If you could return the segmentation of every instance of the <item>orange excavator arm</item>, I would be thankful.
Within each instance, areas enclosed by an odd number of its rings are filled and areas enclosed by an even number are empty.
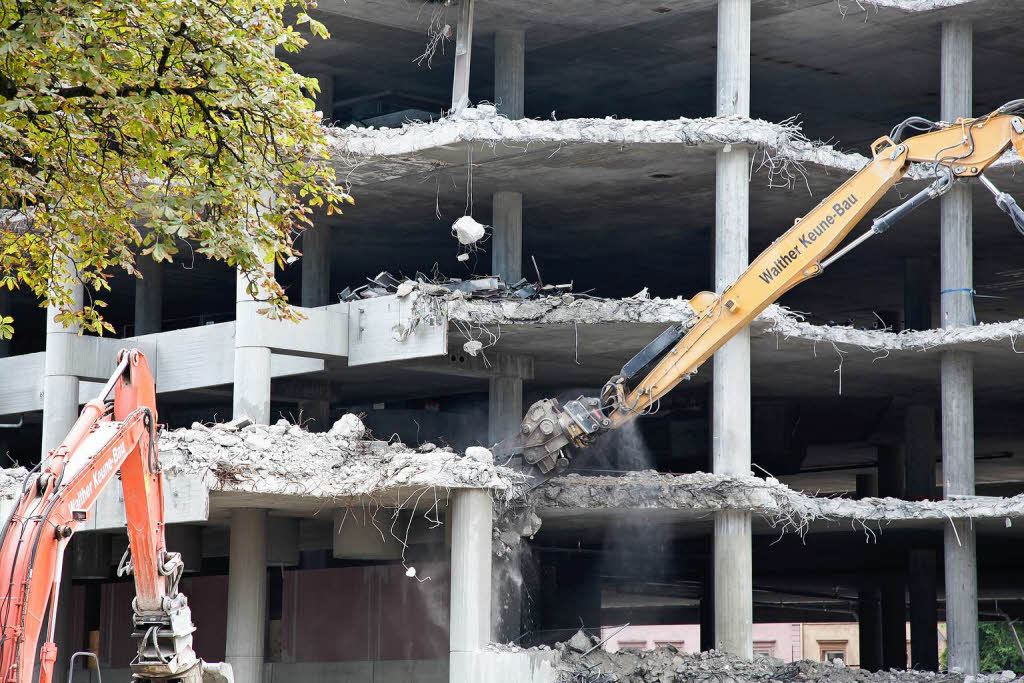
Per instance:
[[[135,349],[119,353],[117,368],[98,398],[88,402],[63,443],[49,453],[24,480],[21,497],[0,536],[0,683],[30,683],[43,623],[49,623],[40,652],[39,683],[50,683],[57,654],[54,632],[64,554],[71,537],[88,516],[100,494],[120,471],[130,547],[118,571],[133,574],[137,593],[133,606],[133,636],[139,641],[138,654],[131,665],[136,678],[200,680],[207,665],[197,658],[191,647],[193,627],[187,600],[177,589],[184,568],[179,554],[167,551],[164,535],[163,487],[157,452],[155,386],[145,355]],[[223,665],[210,669],[230,680],[230,670]],[[106,400],[113,391],[112,403]]]
[[[1017,100],[983,117],[946,124],[913,117],[872,144],[872,160],[763,251],[721,295],[704,291],[689,300],[696,315],[692,324],[675,324],[647,346],[606,383],[599,397],[581,397],[563,405],[551,398],[533,403],[523,420],[520,433],[495,446],[498,457],[522,452],[526,465],[536,465],[544,474],[567,466],[573,450],[588,446],[599,433],[618,428],[653,409],[662,398],[790,288],[823,272],[826,267],[874,235],[881,234],[916,208],[948,191],[957,182],[977,177],[995,196],[997,205],[1010,216],[1024,235],[1024,213],[1009,195],[998,190],[982,173],[1011,147],[1024,159],[1024,100]],[[930,164],[938,180],[900,205],[876,218],[869,230],[827,259],[888,190],[908,172],[912,163]],[[901,141],[903,131],[910,129],[928,131]]]

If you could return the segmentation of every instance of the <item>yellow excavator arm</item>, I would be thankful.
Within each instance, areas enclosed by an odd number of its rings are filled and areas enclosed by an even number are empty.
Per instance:
[[[939,124],[917,117],[911,118],[871,145],[872,160],[764,250],[721,295],[702,291],[689,300],[697,316],[691,325],[675,324],[647,346],[606,383],[599,397],[575,399],[562,406],[552,398],[533,403],[522,422],[520,433],[498,445],[498,456],[521,451],[525,464],[537,466],[544,474],[567,466],[572,450],[586,447],[600,432],[618,428],[647,411],[773,302],[797,284],[822,273],[826,267],[873,235],[881,234],[920,205],[945,193],[958,181],[977,177],[995,195],[998,206],[1012,217],[1019,230],[1024,234],[1024,214],[1009,195],[999,191],[982,173],[1012,146],[1024,159],[1024,100],[1016,100],[983,117]],[[836,254],[828,258],[889,189],[907,173],[912,163],[930,164],[937,177],[927,188],[874,220],[871,228]],[[901,141],[903,131],[909,129],[929,131]]]

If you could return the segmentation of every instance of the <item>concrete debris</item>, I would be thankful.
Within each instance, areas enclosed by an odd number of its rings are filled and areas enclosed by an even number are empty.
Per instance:
[[[686,653],[669,646],[648,650],[622,649],[614,653],[599,648],[583,656],[591,646],[580,649],[589,639],[580,631],[567,643],[559,643],[554,648],[560,655],[559,680],[575,683],[689,683],[693,681],[714,681],[722,683],[805,681],[829,683],[965,683],[969,680],[975,683],[1001,683],[1018,679],[1014,676],[1007,679],[1002,672],[969,677],[959,673],[943,673],[897,670],[872,672],[845,666],[841,663],[804,660],[788,663],[774,657],[757,656],[751,661],[716,650],[697,653]]]
[[[1024,494],[1009,498],[984,497],[980,496],[936,501],[906,501],[893,498],[865,498],[856,500],[842,497],[819,497],[795,491],[774,478],[762,479],[752,475],[730,476],[698,472],[678,475],[644,471],[628,473],[622,476],[583,476],[575,474],[554,478],[531,492],[529,501],[543,518],[546,509],[671,509],[687,511],[696,519],[716,511],[733,509],[753,511],[781,532],[804,533],[813,521],[850,521],[859,523],[859,531],[897,520],[944,520],[952,518],[993,519],[1018,519],[1024,517]]]
[[[590,640],[582,630],[578,630],[566,643],[570,649],[580,653],[585,652],[591,648],[592,644]]]
[[[353,440],[362,439],[365,433],[366,429],[362,421],[354,414],[349,413],[344,415],[333,424],[328,433],[331,436],[347,440]]]
[[[337,499],[373,496],[384,505],[381,495],[402,490],[425,488],[482,488],[492,490],[498,500],[512,498],[523,477],[507,469],[494,466],[488,450],[486,461],[480,457],[467,457],[448,448],[412,448],[401,443],[365,440],[363,423],[354,415],[346,415],[327,433],[311,433],[282,419],[273,425],[249,425],[240,429],[214,428],[195,422],[191,428],[166,431],[160,434],[160,458],[166,476],[204,476],[212,491],[259,493]]]
[[[476,357],[483,350],[483,343],[478,340],[470,340],[463,344],[463,349],[469,356]]]
[[[421,293],[432,296],[445,296],[451,294],[464,297],[487,298],[512,297],[522,299],[534,298],[538,296],[566,293],[572,291],[573,283],[549,285],[530,283],[524,278],[515,283],[505,283],[501,278],[494,276],[479,277],[467,280],[456,278],[431,277],[421,272],[416,273],[415,280],[408,279],[400,281],[385,271],[372,278],[368,278],[369,284],[353,289],[347,286],[339,295],[340,301],[353,301],[393,294],[401,298],[414,297]]]
[[[485,226],[480,223],[470,216],[466,215],[455,221],[452,227],[452,233],[462,245],[472,245],[479,241],[484,235],[486,231]]]

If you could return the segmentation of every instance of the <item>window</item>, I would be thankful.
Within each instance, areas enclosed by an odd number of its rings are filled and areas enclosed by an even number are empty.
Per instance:
[[[647,645],[647,642],[642,640],[623,640],[618,642],[618,647],[621,649],[645,649]]]
[[[818,641],[820,656],[820,661],[833,661],[838,658],[845,663],[847,659],[847,649],[848,641]]]
[[[654,643],[655,647],[662,647],[670,645],[678,649],[683,649],[685,641],[681,640],[655,640]]]
[[[753,651],[755,655],[771,656],[775,656],[776,641],[772,640],[755,640],[753,643]]]

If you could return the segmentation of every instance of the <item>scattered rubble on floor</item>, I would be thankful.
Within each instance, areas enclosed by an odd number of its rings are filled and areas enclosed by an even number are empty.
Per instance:
[[[160,457],[164,472],[171,476],[201,474],[209,477],[211,490],[329,498],[372,496],[383,505],[382,494],[425,488],[482,488],[492,490],[497,498],[511,497],[520,477],[509,470],[493,465],[489,452],[486,461],[477,454],[471,457],[428,443],[415,448],[401,443],[365,439],[365,428],[356,415],[345,415],[326,433],[312,433],[283,419],[272,425],[204,425],[196,422],[189,428],[165,431],[160,434]]]
[[[718,651],[686,653],[671,645],[649,650],[624,649],[611,653],[598,647],[599,640],[580,631],[566,643],[558,643],[554,648],[561,654],[558,683],[679,683],[704,682],[729,683],[806,681],[828,683],[965,683],[965,679],[977,683],[1007,683],[1018,679],[1012,671],[968,677],[962,674],[896,670],[872,672],[846,666],[839,660],[824,662],[805,660],[788,663],[774,657],[758,656],[749,661]]]
[[[795,491],[774,478],[762,479],[751,475],[731,476],[703,473],[675,474],[644,471],[615,476],[584,476],[573,474],[554,478],[530,492],[530,501],[543,518],[545,509],[670,509],[687,511],[698,517],[722,510],[748,510],[762,517],[781,532],[805,533],[814,520],[853,522],[855,528],[869,534],[886,523],[898,520],[943,520],[951,518],[994,519],[1012,520],[1024,517],[1024,494],[1009,498],[974,496],[935,501],[906,501],[893,498],[871,498],[819,497]]]
[[[878,8],[891,8],[911,12],[923,12],[952,7],[978,1],[976,0],[840,0],[836,3],[845,16],[851,9],[858,9],[866,11]]]

